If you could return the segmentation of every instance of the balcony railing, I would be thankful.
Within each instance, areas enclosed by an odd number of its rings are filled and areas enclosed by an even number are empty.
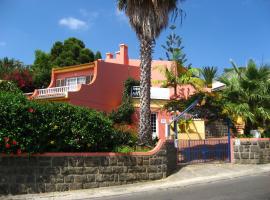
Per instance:
[[[34,98],[39,99],[45,98],[62,97],[67,97],[68,93],[68,92],[73,91],[77,91],[78,85],[73,85],[69,86],[55,87],[43,89],[38,89],[37,92],[37,96]]]
[[[170,90],[169,88],[165,88],[151,87],[150,90],[150,98],[153,99],[158,99],[169,100],[170,98]],[[131,90],[131,96],[134,98],[140,98],[140,87],[138,86],[133,86]]]

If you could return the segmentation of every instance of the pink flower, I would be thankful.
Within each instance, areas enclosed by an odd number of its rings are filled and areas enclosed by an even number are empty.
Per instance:
[[[28,112],[32,113],[36,111],[32,108],[30,108],[29,107]]]

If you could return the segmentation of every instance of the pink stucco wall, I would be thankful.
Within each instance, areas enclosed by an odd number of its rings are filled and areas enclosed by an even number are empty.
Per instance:
[[[89,85],[82,85],[82,86],[79,92],[69,92],[70,103],[77,105],[84,106],[103,111],[109,112],[116,108],[120,105],[124,86],[124,81],[130,77],[139,80],[139,68],[137,67],[120,64],[108,63],[100,60],[95,62],[95,69],[94,78],[93,82]]]

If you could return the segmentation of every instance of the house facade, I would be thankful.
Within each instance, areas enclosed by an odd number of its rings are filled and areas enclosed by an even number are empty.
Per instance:
[[[36,89],[30,99],[45,101],[56,101],[67,102],[74,105],[87,107],[105,112],[110,112],[118,107],[121,103],[122,95],[124,87],[124,83],[129,77],[139,81],[140,75],[140,60],[136,59],[129,59],[128,52],[128,46],[122,43],[118,52],[116,52],[114,56],[112,53],[107,53],[104,60],[100,59],[95,62],[72,66],[52,69],[50,85],[45,89]],[[153,137],[165,138],[166,126],[170,121],[173,115],[162,108],[174,95],[174,88],[162,88],[160,82],[165,79],[164,74],[162,74],[158,68],[168,68],[172,67],[172,62],[170,61],[153,60],[151,68],[152,77],[151,98],[151,117]],[[131,93],[133,100],[133,104],[136,110],[134,117],[134,123],[137,123],[139,118],[139,109],[140,105],[139,100],[139,87],[133,87]],[[195,92],[195,89],[189,85],[188,85],[177,88],[177,94],[179,98],[186,98]],[[199,139],[204,139],[204,130],[197,134]]]

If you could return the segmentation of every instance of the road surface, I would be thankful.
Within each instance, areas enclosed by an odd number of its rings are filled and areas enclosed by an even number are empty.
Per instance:
[[[156,190],[140,193],[134,193],[122,195],[108,197],[96,198],[91,198],[91,200],[155,200],[241,200],[270,200],[270,172],[249,176],[224,180],[210,183],[200,184],[184,187],[179,187]]]

